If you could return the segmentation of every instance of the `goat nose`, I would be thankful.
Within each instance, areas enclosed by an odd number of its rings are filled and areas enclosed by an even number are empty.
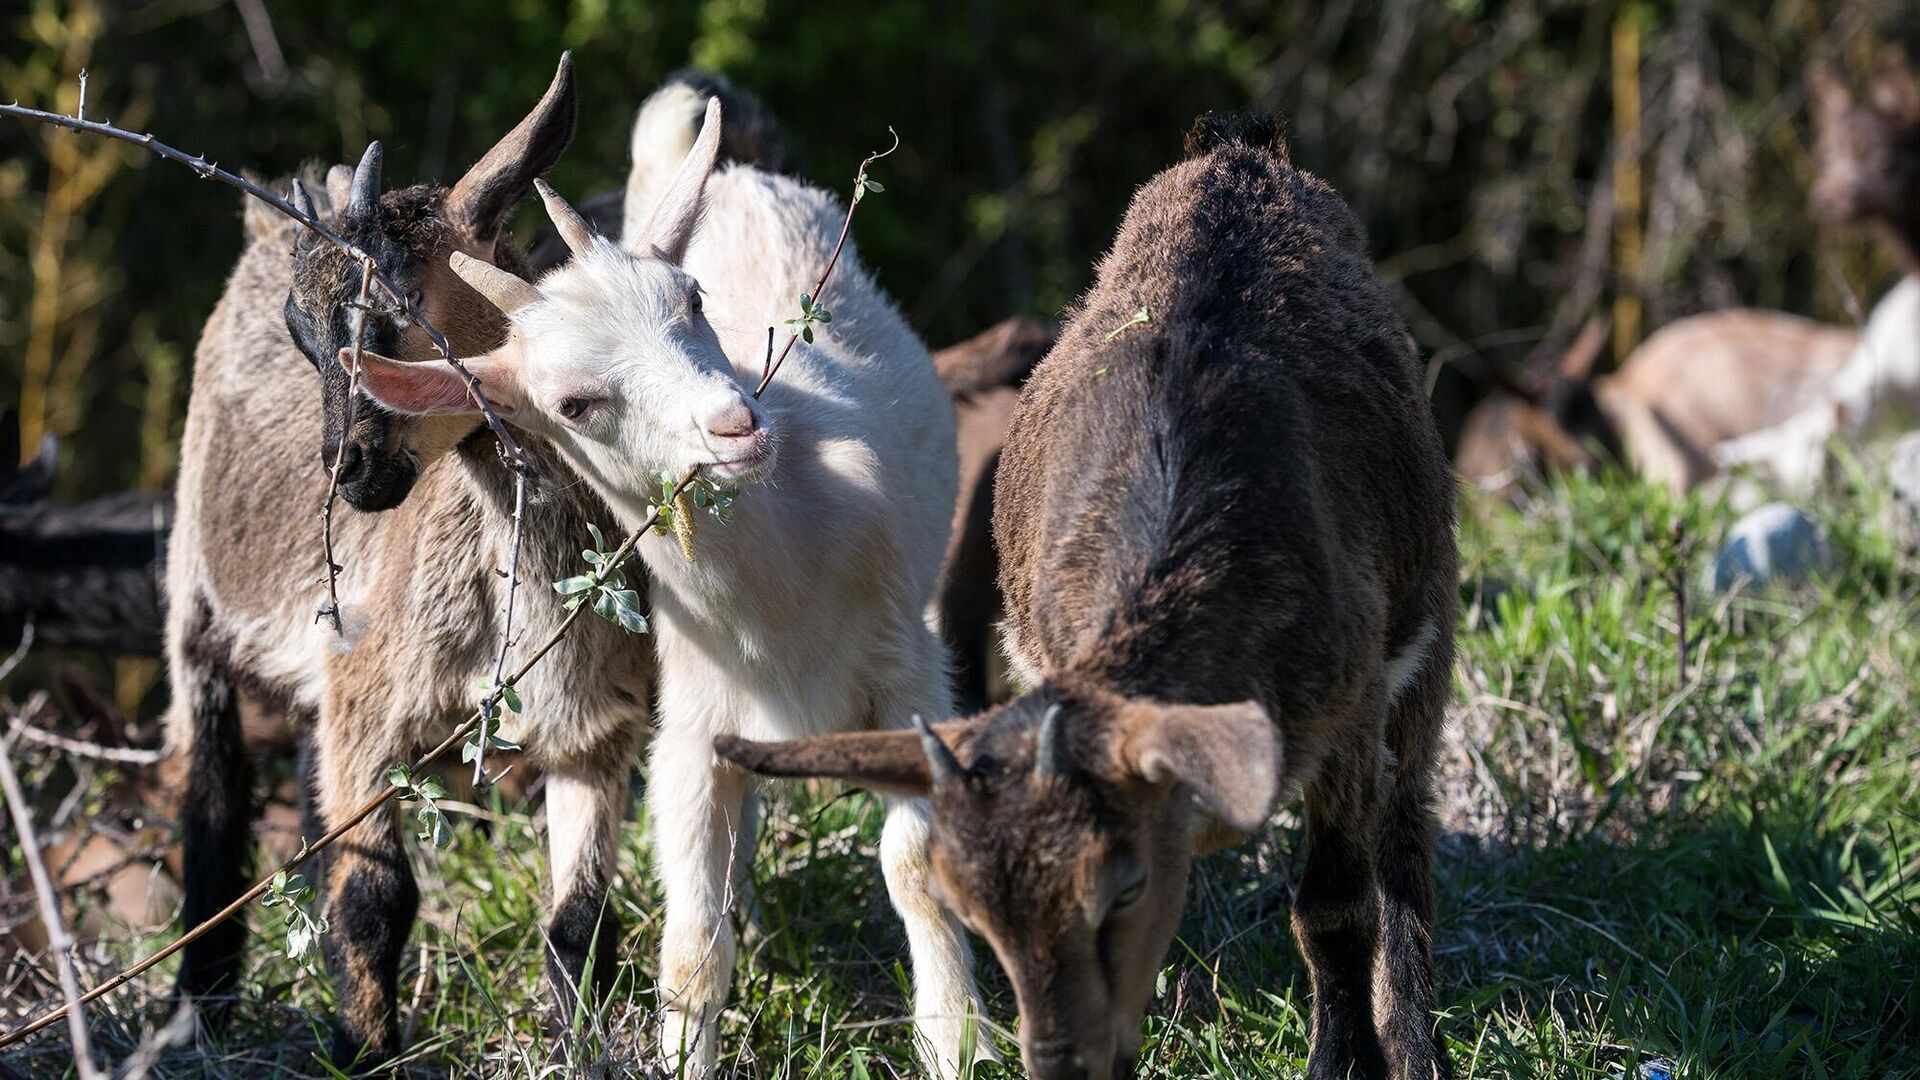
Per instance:
[[[728,405],[709,415],[705,423],[708,434],[721,438],[739,438],[751,435],[757,430],[758,422],[751,408],[745,401],[737,399]]]

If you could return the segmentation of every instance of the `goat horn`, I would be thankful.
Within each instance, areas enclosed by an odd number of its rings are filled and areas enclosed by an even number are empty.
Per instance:
[[[1063,741],[1063,730],[1057,721],[1063,709],[1060,704],[1056,703],[1049,707],[1043,715],[1036,737],[1034,760],[1034,775],[1043,778],[1061,776],[1066,772],[1067,758]]]
[[[964,774],[964,769],[952,751],[931,728],[922,716],[915,714],[912,721],[919,733],[924,750],[928,758],[932,781],[936,786],[959,778]]]
[[[591,225],[543,179],[535,179],[534,184],[557,231],[575,257],[585,256],[590,249],[594,231]]]
[[[295,209],[310,221],[318,221],[313,201],[302,182],[296,178],[291,183],[291,201]],[[302,222],[303,228],[307,222]]]
[[[383,161],[383,150],[380,142],[376,140],[369,144],[354,171],[351,183],[347,211],[351,213],[371,213],[376,207],[381,191],[381,176]]]
[[[457,250],[450,255],[449,266],[466,283],[504,313],[509,313],[541,299],[536,287],[511,272]]]

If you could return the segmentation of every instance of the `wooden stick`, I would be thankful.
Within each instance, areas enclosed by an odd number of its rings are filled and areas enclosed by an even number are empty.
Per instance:
[[[0,745],[0,787],[8,802],[14,826],[20,838],[22,853],[27,863],[51,949],[54,953],[66,1005],[61,1010],[67,1018],[79,1080],[101,1080],[102,1075],[93,1059],[73,955],[75,944],[64,922],[32,823],[25,796],[9,757],[13,745],[10,741]]]

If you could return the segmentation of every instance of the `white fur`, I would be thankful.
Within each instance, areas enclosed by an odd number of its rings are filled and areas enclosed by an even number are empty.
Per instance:
[[[1423,623],[1413,639],[1390,660],[1386,668],[1387,699],[1390,703],[1397,702],[1423,670],[1432,644],[1438,635],[1438,626],[1430,619]]]
[[[1910,275],[1897,284],[1873,309],[1862,339],[1843,368],[1829,380],[1816,401],[1779,425],[1718,445],[1713,456],[1722,467],[1749,465],[1769,475],[1790,490],[1804,492],[1816,487],[1824,471],[1827,444],[1837,436],[1853,444],[1878,430],[1911,425],[1920,414],[1920,275]]]
[[[773,740],[872,727],[907,727],[913,715],[944,717],[952,713],[944,652],[926,616],[946,542],[957,483],[952,409],[928,353],[847,245],[821,301],[833,314],[812,345],[798,343],[762,400],[749,401],[766,356],[766,328],[793,316],[831,254],[844,212],[827,193],[743,166],[704,176],[720,123],[711,115],[683,170],[660,194],[633,238],[634,255],[601,238],[537,284],[542,299],[512,312],[515,334],[499,352],[469,364],[514,422],[549,436],[631,528],[644,522],[659,475],[761,453],[764,459],[719,476],[740,489],[730,523],[700,519],[690,564],[673,538],[649,533],[638,546],[651,578],[653,627],[661,664],[659,724],[647,793],[667,905],[661,964],[665,1053],[704,1074],[716,1064],[714,1019],[724,1004],[734,957],[730,872],[749,788],[746,776],[715,758],[711,743],[721,733]],[[963,1015],[979,1013],[964,932],[927,895],[925,807],[898,801],[888,807],[881,855],[890,892],[907,927],[916,978],[915,1016],[932,1072],[956,1075]],[[715,440],[706,419],[746,402],[761,429],[751,437]],[[671,125],[643,111],[635,135],[684,149],[689,140],[667,137],[690,115],[674,97]],[[572,396],[599,402],[574,420],[562,417],[559,404]],[[694,220],[701,222],[679,267],[651,254],[680,249]],[[706,310],[694,312],[690,297],[697,286]]]

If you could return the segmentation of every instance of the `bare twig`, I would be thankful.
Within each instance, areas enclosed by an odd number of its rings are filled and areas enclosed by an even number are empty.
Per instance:
[[[523,476],[516,484],[510,559],[509,563],[507,595],[505,602],[500,646],[495,658],[492,687],[488,690],[488,697],[504,696],[505,688],[502,682],[506,660],[513,638],[514,600],[520,581],[519,573],[525,504],[525,485]],[[485,780],[484,763],[491,733],[483,730],[474,759],[473,785],[480,786]],[[484,716],[489,714],[489,701],[483,697],[479,712]]]
[[[808,296],[814,301],[818,301],[848,239],[855,214],[868,187],[867,170],[872,163],[892,153],[899,145],[898,135],[889,128],[894,137],[893,145],[886,150],[873,152],[863,159],[857,170],[852,194],[840,233],[826,265]],[[763,366],[763,374],[753,394],[757,400],[768,387],[801,335],[797,333],[791,335],[776,360],[772,351],[773,332],[770,327],[767,358]]]
[[[63,736],[37,728],[24,717],[9,711],[8,718],[9,729],[17,739],[52,748],[75,757],[133,765],[152,765],[165,758],[166,752],[158,750],[111,747]]]
[[[36,634],[35,620],[29,615],[25,621],[20,641],[16,647],[0,664],[0,681],[4,681],[13,672],[29,653]]]
[[[352,430],[362,357],[365,316],[369,306],[371,276],[363,273],[354,317],[352,354],[344,409],[342,435],[332,463],[328,471],[328,483],[320,513],[322,532],[324,567],[328,599],[316,614],[316,621],[323,618],[328,619],[337,637],[345,633],[337,592],[337,577],[341,568],[335,557],[333,542],[333,510],[338,492],[339,478],[349,443],[347,436]]]
[[[98,1080],[103,1076],[93,1059],[73,956],[74,942],[66,927],[33,827],[25,796],[9,758],[11,741],[0,744],[0,791],[4,791],[34,887],[50,949],[54,952],[61,986],[66,1002],[63,1010],[67,1018],[79,1080]]]

